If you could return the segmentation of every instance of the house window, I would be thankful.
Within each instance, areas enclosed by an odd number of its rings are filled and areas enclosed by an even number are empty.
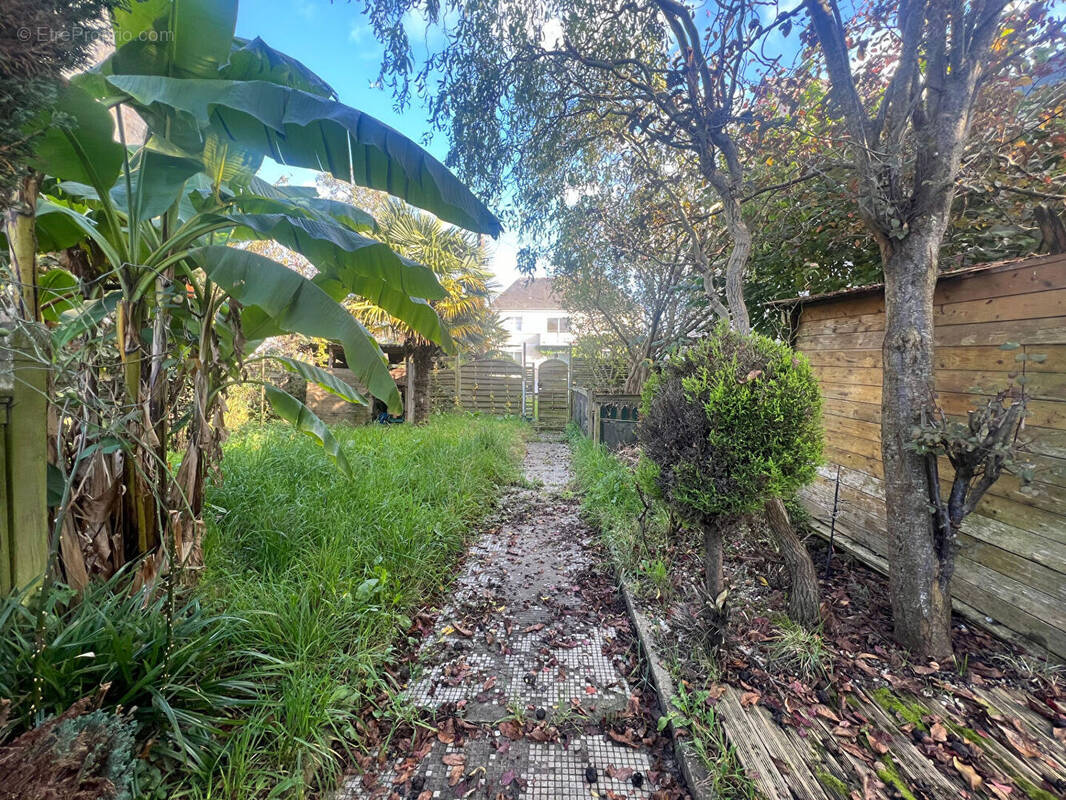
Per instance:
[[[556,318],[548,318],[547,323],[547,332],[564,333],[569,332],[569,321],[568,317],[558,317]]]
[[[508,318],[508,327],[512,330],[518,332],[522,332],[522,317],[518,316]]]

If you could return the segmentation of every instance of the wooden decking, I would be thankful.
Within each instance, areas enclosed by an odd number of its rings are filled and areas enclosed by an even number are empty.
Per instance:
[[[767,800],[946,800],[950,798],[992,798],[996,800],[1055,800],[1066,796],[1066,742],[1054,737],[1051,709],[1024,690],[1011,687],[982,688],[953,686],[933,681],[921,697],[886,687],[873,689],[853,687],[831,708],[827,705],[790,709],[792,724],[779,724],[765,706],[743,702],[743,693],[730,686],[716,705],[720,720],[746,771]]]

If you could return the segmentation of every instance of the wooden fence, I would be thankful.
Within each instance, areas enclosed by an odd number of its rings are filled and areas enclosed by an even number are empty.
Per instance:
[[[574,386],[571,391],[571,419],[587,437],[612,449],[631,444],[636,442],[636,424],[639,418],[640,395],[623,394],[613,390],[603,391]]]
[[[525,375],[521,365],[510,359],[486,359],[462,363],[457,369],[453,364],[436,368],[430,375],[430,397],[433,410],[444,411],[459,408],[468,411],[497,415],[508,414],[522,414],[523,382],[529,387],[532,382],[532,370],[527,368]]]
[[[950,415],[960,415],[1002,388],[1025,366],[1031,398],[1024,437],[1036,471],[1034,483],[1025,490],[1013,475],[1004,475],[963,525],[953,589],[957,609],[985,624],[988,619],[1066,658],[1066,256],[1053,256],[947,273],[940,278],[935,295],[936,384],[940,403]],[[879,288],[804,300],[798,311],[794,345],[809,358],[823,391],[827,464],[821,468],[817,479],[802,495],[818,532],[828,534],[838,467],[840,478],[836,540],[868,563],[883,570],[887,564],[883,479],[880,449],[881,348],[884,328],[884,296]],[[941,479],[951,481],[951,466],[942,460]],[[1017,361],[1017,354],[1044,356],[1042,361]]]

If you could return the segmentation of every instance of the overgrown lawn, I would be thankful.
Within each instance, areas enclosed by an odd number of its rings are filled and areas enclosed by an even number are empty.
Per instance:
[[[215,770],[215,777],[235,793],[252,797],[256,788],[333,783],[340,765],[336,750],[345,743],[373,744],[358,718],[370,703],[378,705],[395,688],[386,671],[410,624],[409,615],[447,584],[474,524],[490,508],[501,486],[517,479],[523,427],[520,422],[455,415],[435,418],[430,425],[335,429],[357,479],[347,481],[323,455],[316,443],[280,424],[246,428],[228,440],[222,465],[223,479],[207,498],[214,518],[205,546],[206,568],[201,589],[215,606],[243,620],[233,627],[232,653],[251,652],[269,659],[263,668],[275,675]]]

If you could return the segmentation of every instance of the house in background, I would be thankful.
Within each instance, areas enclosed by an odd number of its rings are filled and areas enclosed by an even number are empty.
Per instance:
[[[522,363],[524,345],[526,363],[539,364],[573,343],[570,314],[553,294],[553,283],[551,278],[518,279],[494,299],[492,306],[510,337],[500,349],[517,362]]]

